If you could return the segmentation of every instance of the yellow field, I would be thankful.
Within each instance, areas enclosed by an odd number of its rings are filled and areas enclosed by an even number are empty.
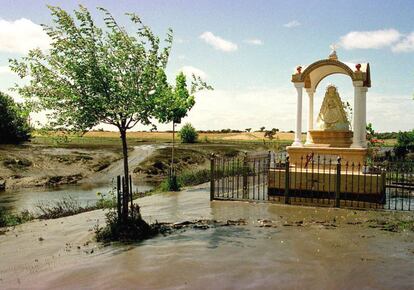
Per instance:
[[[244,132],[240,133],[199,133],[199,141],[204,142],[218,142],[223,143],[230,142],[228,143],[239,142],[261,142],[266,141],[266,143],[270,141],[269,139],[264,137],[265,132]],[[92,131],[85,133],[82,138],[78,135],[73,135],[69,136],[70,141],[73,143],[109,144],[107,145],[118,144],[119,138],[119,133],[115,131]],[[172,132],[127,132],[127,138],[135,140],[138,142],[146,141],[153,142],[170,142],[172,139]],[[43,143],[52,142],[53,137],[56,137],[62,135],[62,133],[50,132],[45,135],[35,132],[31,135],[39,142]],[[294,140],[294,133],[278,132],[272,141],[280,142],[288,144]],[[395,146],[396,140],[394,139],[384,139],[384,145],[390,147]],[[306,141],[306,134],[302,134],[302,141]],[[175,139],[179,139],[178,134],[177,134]]]
[[[211,141],[255,141],[270,140],[264,137],[265,132],[243,132],[241,133],[199,133],[199,140],[205,140],[206,138]],[[131,138],[147,140],[172,140],[172,133],[168,132],[128,132],[126,137]],[[119,132],[101,131],[90,131],[83,136],[88,137],[103,137],[114,138],[119,137]],[[294,133],[287,133],[281,132],[276,135],[274,139],[282,141],[292,141],[294,138]],[[303,137],[307,136],[303,133]]]

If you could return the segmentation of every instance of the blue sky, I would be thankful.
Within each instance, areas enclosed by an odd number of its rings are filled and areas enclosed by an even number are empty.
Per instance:
[[[56,5],[68,10],[73,10],[81,3],[89,8],[98,20],[101,14],[95,10],[96,5],[105,7],[131,31],[133,30],[123,12],[136,12],[158,35],[163,36],[169,26],[173,28],[175,40],[168,68],[169,79],[173,80],[177,71],[196,72],[216,89],[212,92],[197,94],[196,105],[185,121],[191,122],[199,129],[243,128],[273,127],[289,130],[295,127],[295,91],[290,80],[292,72],[297,65],[305,65],[328,56],[331,43],[339,43],[338,55],[340,60],[352,62],[370,62],[373,87],[368,91],[367,118],[379,131],[406,130],[414,128],[414,17],[414,1],[201,1],[33,1],[1,0],[0,21],[0,90],[7,91],[18,79],[7,70],[8,58],[22,56],[29,45],[47,46],[47,41],[36,28],[38,24],[51,22],[46,4]],[[353,101],[353,90],[351,81],[344,76],[336,75],[327,78],[320,84],[316,93],[315,108],[316,114],[323,99],[325,87],[330,83],[336,84],[343,100]],[[28,19],[30,23],[17,22],[23,18]],[[307,118],[305,101],[303,121]],[[169,129],[163,125],[159,129]]]

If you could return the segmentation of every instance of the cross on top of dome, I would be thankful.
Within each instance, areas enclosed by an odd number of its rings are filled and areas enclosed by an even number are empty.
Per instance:
[[[336,44],[331,44],[329,47],[331,48],[331,52],[329,56],[329,59],[334,60],[338,60],[337,52],[336,51],[339,46]]]

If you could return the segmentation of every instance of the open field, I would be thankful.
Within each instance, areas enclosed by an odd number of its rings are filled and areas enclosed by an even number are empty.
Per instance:
[[[75,145],[97,145],[110,146],[120,144],[119,133],[114,131],[92,131],[86,133],[82,136],[74,135],[70,135],[64,138],[60,136],[62,134],[52,133],[45,135],[34,132],[34,137],[32,142],[36,144],[49,144],[51,145],[59,143],[66,146]],[[272,141],[264,137],[265,132],[243,132],[241,133],[199,133],[199,142],[207,143],[212,142],[217,143],[252,142],[264,143],[264,142],[288,144],[292,142],[294,138],[294,133],[277,133]],[[129,140],[129,145],[144,142],[150,142],[154,143],[161,142],[171,142],[173,136],[171,132],[128,132],[127,137]],[[303,134],[301,139],[305,140],[307,134]],[[176,134],[176,139],[178,140],[178,134]]]
[[[265,132],[253,132],[231,133],[213,133],[199,133],[199,138],[202,142],[206,138],[211,141],[223,141],[227,140],[248,141],[257,141],[270,140],[264,137]],[[128,132],[128,138],[133,138],[145,140],[172,140],[172,132]],[[119,133],[118,132],[100,131],[93,131],[85,134],[86,137],[118,137]],[[294,133],[290,133],[278,132],[274,138],[283,141],[292,141],[294,138]],[[302,135],[306,137],[306,134]]]
[[[64,147],[79,146],[95,147],[100,146],[120,146],[119,132],[114,131],[89,131],[82,136],[76,135],[70,135],[64,138],[55,133],[51,133],[44,135],[34,131],[32,143],[36,144],[66,146]],[[230,133],[208,132],[210,133],[199,133],[198,142],[203,143],[226,143],[230,144],[237,143],[268,143],[272,144],[289,145],[294,141],[294,133],[284,132],[279,132],[275,135],[273,140],[264,137],[265,132],[252,132]],[[128,132],[127,137],[130,146],[141,144],[142,142],[161,143],[171,143],[173,136],[171,132]],[[396,139],[383,139],[385,147],[393,147],[396,143]],[[302,141],[306,141],[306,133],[302,133]],[[176,140],[179,140],[178,134],[176,134]]]

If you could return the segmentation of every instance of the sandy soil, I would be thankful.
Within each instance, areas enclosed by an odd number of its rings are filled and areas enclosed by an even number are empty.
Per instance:
[[[414,218],[413,213],[359,211],[340,209],[288,206],[260,203],[229,202],[209,201],[208,184],[178,193],[169,193],[146,197],[139,200],[144,218],[150,221],[165,221],[172,222],[204,218],[220,220],[245,218],[248,225],[240,226],[181,231],[165,237],[161,236],[141,243],[125,246],[120,245],[102,246],[93,242],[93,228],[98,223],[102,225],[105,216],[101,210],[70,217],[46,221],[34,221],[9,230],[0,237],[0,288],[48,288],[71,289],[75,288],[128,289],[344,289],[411,289],[414,284],[414,233],[410,231],[396,232],[383,231],[374,221],[380,218],[390,221],[402,218]]]

